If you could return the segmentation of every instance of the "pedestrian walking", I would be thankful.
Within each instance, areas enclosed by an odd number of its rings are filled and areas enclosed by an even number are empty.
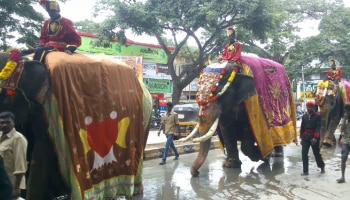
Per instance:
[[[14,128],[15,124],[15,115],[11,112],[6,111],[0,113],[0,155],[4,160],[5,168],[13,186],[13,198],[16,199],[21,195],[21,189],[25,189],[25,174],[27,170],[27,162],[26,158],[27,146],[27,141],[25,137]]]
[[[175,147],[174,143],[173,142],[174,137],[174,133],[180,133],[180,129],[179,125],[178,114],[172,111],[173,106],[172,102],[168,102],[167,105],[167,111],[162,118],[161,124],[160,128],[158,132],[158,136],[160,136],[160,132],[163,130],[163,132],[167,138],[164,151],[163,153],[162,160],[159,164],[162,165],[166,164],[166,160],[169,149],[169,146],[174,152],[175,156],[174,160],[178,160],[179,156],[179,154]]]
[[[345,174],[346,162],[348,158],[350,146],[350,104],[346,104],[344,107],[345,115],[344,115],[342,124],[340,132],[342,133],[340,135],[342,143],[341,160],[341,178],[337,179],[336,181],[339,183],[344,183],[345,181]]]
[[[320,145],[319,147],[320,139],[320,135],[319,133],[321,125],[321,118],[319,114],[315,112],[314,107],[315,109],[315,104],[312,102],[307,102],[306,106],[307,108],[307,113],[303,115],[300,130],[300,136],[302,148],[303,173],[300,175],[309,175],[309,162],[308,153],[311,145],[311,147],[318,167],[321,168],[321,173],[325,173],[325,166],[324,162],[320,153]]]

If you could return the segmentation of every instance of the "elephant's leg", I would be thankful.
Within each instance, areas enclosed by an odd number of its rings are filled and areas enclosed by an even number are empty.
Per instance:
[[[253,161],[259,161],[261,158],[262,160],[261,152],[255,142],[255,139],[251,130],[248,123],[247,124],[241,123],[240,124],[241,128],[240,129],[243,134],[243,136],[241,140],[241,149],[243,153],[247,156]]]
[[[144,190],[143,185],[144,184],[140,183],[138,184],[134,184],[134,191],[133,195],[135,196],[138,195],[143,194],[143,188]]]
[[[27,184],[27,190],[26,199],[31,200],[41,200],[52,199],[58,196],[62,196],[68,194],[69,192],[67,188],[60,175],[58,167],[57,157],[47,131],[47,126],[43,115],[40,108],[29,118],[28,124],[31,124],[29,129],[32,134],[27,135],[34,141],[33,150],[31,154],[30,169],[29,176]]]
[[[275,148],[274,146],[274,151],[272,155],[274,157],[283,157],[284,155],[283,146],[276,146]]]
[[[63,196],[69,193],[67,188],[60,175],[58,167],[57,158],[52,147],[53,146],[47,146],[39,144],[35,145],[34,148],[31,162],[30,166],[30,170],[28,182],[27,195],[26,199],[30,200],[51,199],[59,196]]]
[[[40,147],[37,143],[34,147],[32,154],[32,157],[30,165],[30,171],[27,186],[26,200],[52,199],[48,192],[49,188],[49,171],[47,170],[50,162],[52,163],[50,159],[46,154],[47,154],[49,149]]]
[[[223,164],[223,167],[230,168],[240,168],[242,163],[239,158],[239,152],[237,146],[237,141],[238,137],[235,131],[236,131],[236,128],[233,126],[232,125],[225,127],[222,125],[220,125],[220,130],[221,136],[224,141],[224,145],[226,150],[227,157]]]
[[[335,145],[336,143],[336,139],[333,131],[333,134],[332,131],[327,131],[324,137],[322,145],[325,147],[331,147]]]

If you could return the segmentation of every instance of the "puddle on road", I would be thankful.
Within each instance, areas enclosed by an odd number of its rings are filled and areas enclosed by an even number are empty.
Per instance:
[[[290,145],[285,148],[285,156],[278,158],[271,158],[269,164],[261,162],[253,162],[243,155],[240,156],[243,163],[241,169],[228,169],[222,167],[224,156],[220,150],[215,150],[210,152],[207,160],[200,169],[200,173],[199,177],[192,177],[190,174],[191,165],[197,154],[196,153],[181,156],[179,161],[174,161],[170,160],[165,166],[158,166],[157,161],[146,161],[144,171],[144,192],[143,196],[134,197],[133,199],[161,199],[170,200],[174,199],[189,200],[217,200],[228,199],[247,200],[251,199],[288,200],[302,200],[315,199],[319,200],[340,199],[346,194],[350,195],[347,185],[337,185],[335,180],[340,174],[339,170],[340,160],[340,150],[335,148],[321,151],[326,164],[326,174],[320,174],[311,151],[309,165],[310,175],[306,177],[300,176],[302,169],[300,146]]]

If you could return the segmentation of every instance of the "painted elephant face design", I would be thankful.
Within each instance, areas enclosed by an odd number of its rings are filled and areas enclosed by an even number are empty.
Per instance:
[[[117,113],[114,111],[112,111],[109,118],[108,118],[103,121],[98,121],[89,116],[85,118],[85,122],[87,130],[87,139],[90,146],[92,150],[94,150],[99,156],[104,157],[110,152],[112,146],[115,142],[118,136],[118,124]]]
[[[126,132],[129,126],[129,118],[125,118],[119,121],[117,115],[118,117],[117,111],[112,111],[106,119],[102,120],[94,119],[90,116],[85,117],[86,131],[80,129],[80,135],[82,140],[84,144],[84,148],[86,152],[90,150],[94,151],[94,161],[92,169],[96,169],[102,166],[113,162],[118,162],[113,152],[113,145],[116,144],[122,148],[126,148],[125,140]]]
[[[196,96],[196,100],[198,104],[200,109],[199,113],[198,118],[203,121],[205,117],[205,111],[208,115],[207,109],[211,103],[214,103],[220,96],[224,94],[234,79],[237,73],[233,69],[233,65],[228,65],[227,62],[223,62],[216,65],[209,66],[203,70],[200,76],[198,83],[198,88]]]

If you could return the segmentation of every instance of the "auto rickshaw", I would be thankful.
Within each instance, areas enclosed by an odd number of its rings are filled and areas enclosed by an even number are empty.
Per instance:
[[[179,123],[180,127],[180,138],[182,137],[186,137],[194,128],[197,124],[197,118],[199,110],[199,108],[197,104],[195,103],[190,103],[186,104],[181,104],[175,105],[172,110],[178,114]]]

